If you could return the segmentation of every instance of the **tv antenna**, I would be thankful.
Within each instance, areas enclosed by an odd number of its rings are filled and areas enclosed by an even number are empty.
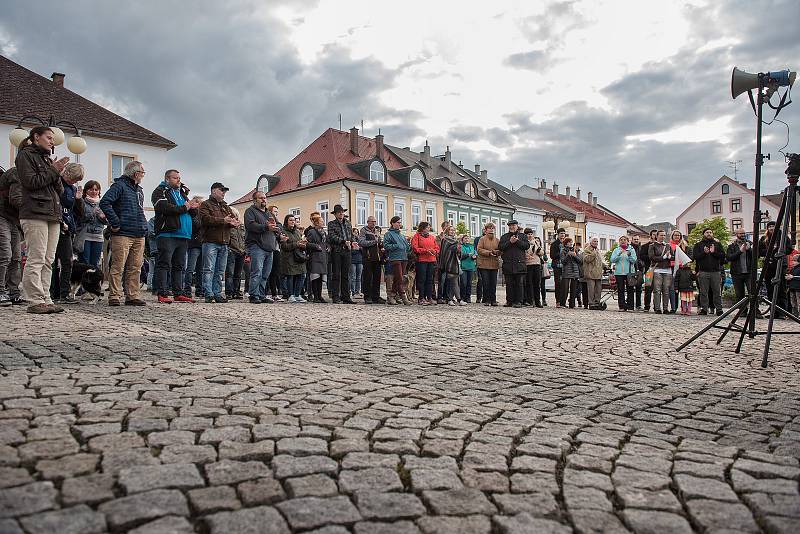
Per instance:
[[[734,180],[738,182],[738,167],[742,162],[741,158],[740,160],[731,161],[727,161],[728,165],[728,167],[733,169],[734,173]]]

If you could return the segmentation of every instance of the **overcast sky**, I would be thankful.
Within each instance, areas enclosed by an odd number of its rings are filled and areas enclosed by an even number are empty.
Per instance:
[[[436,1],[377,2],[344,0],[245,2],[142,0],[130,3],[76,0],[61,2],[44,0],[32,7],[16,2],[0,18],[0,53],[45,76],[56,70],[67,74],[67,87],[178,143],[167,159],[197,191],[217,179],[231,185],[231,197],[247,192],[261,173],[273,173],[329,127],[337,127],[341,112],[343,130],[364,121],[364,135],[374,136],[380,127],[387,143],[419,150],[427,138],[436,154],[451,146],[454,160],[488,169],[491,178],[513,187],[542,178],[598,195],[600,202],[638,223],[673,220],[694,198],[722,174],[734,175],[727,162],[739,160],[739,179],[753,185],[755,121],[746,96],[730,99],[730,72],[734,65],[751,72],[800,68],[800,41],[796,25],[800,12],[798,0],[657,2],[602,0],[563,2],[494,1],[490,2]],[[784,162],[778,150],[788,142],[787,151],[800,152],[800,101],[778,115],[792,127],[793,136],[778,122],[764,128],[764,151],[773,155],[764,169],[765,193],[776,192],[785,185]]]

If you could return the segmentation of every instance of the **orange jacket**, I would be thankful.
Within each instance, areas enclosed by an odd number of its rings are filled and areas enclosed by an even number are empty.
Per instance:
[[[439,247],[436,243],[435,235],[429,234],[425,236],[418,232],[412,237],[411,244],[412,249],[417,257],[417,261],[423,263],[431,263],[435,262],[439,251]]]

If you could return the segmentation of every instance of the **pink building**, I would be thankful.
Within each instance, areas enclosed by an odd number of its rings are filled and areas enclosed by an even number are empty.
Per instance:
[[[687,236],[697,224],[708,218],[721,217],[727,221],[728,227],[732,232],[744,227],[749,236],[752,232],[752,222],[755,199],[755,194],[753,189],[748,188],[746,183],[740,183],[724,174],[677,217],[677,229]],[[780,207],[762,195],[760,209],[769,213],[768,221],[776,218]],[[766,219],[760,228],[765,229]]]

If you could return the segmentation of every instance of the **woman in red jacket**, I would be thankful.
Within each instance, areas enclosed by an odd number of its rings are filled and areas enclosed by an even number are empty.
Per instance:
[[[412,237],[411,246],[413,251],[417,257],[416,272],[416,279],[419,298],[418,305],[431,305],[435,304],[433,297],[433,276],[439,249],[434,235],[430,234],[430,224],[425,221],[419,223],[416,234]]]

